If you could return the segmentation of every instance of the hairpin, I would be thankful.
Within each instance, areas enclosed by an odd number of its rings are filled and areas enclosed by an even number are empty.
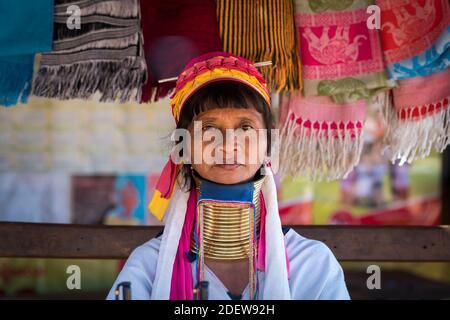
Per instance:
[[[257,67],[262,67],[272,65],[272,61],[265,61],[261,62],[258,62],[254,63],[254,66]],[[170,77],[172,78],[167,78],[159,80],[158,79],[158,83],[162,83],[175,81],[179,78],[177,77]]]

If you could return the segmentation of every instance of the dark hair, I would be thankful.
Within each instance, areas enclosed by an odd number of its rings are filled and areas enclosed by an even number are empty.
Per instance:
[[[224,108],[237,108],[248,109],[253,108],[262,114],[263,119],[267,132],[267,155],[270,156],[271,152],[271,130],[273,127],[274,120],[268,104],[264,98],[256,91],[245,84],[234,81],[221,80],[209,84],[195,92],[185,103],[181,111],[177,129],[188,129],[195,116],[203,112],[210,110]],[[191,189],[192,174],[190,165],[184,165],[181,174],[181,185],[184,185],[187,189]],[[176,141],[177,144],[182,141]]]

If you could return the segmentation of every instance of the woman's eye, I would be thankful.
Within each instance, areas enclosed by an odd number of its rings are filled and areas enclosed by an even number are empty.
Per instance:
[[[250,125],[243,125],[241,126],[242,130],[246,131],[254,128]]]
[[[201,130],[206,131],[214,129],[214,127],[210,125],[206,125],[201,128],[203,129]]]

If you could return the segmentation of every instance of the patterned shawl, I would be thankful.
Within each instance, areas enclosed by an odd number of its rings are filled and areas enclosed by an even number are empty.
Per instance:
[[[450,53],[448,49],[450,45],[450,10],[448,0],[417,0],[413,1],[397,0],[377,0],[377,4],[381,10],[381,34],[385,60],[390,79],[400,80],[418,76],[425,76],[447,68],[450,62]]]
[[[370,1],[363,0],[347,1],[315,1],[295,0],[296,10],[295,18],[303,68],[304,96],[331,96],[336,103],[344,103],[370,97],[392,85],[388,82],[384,68],[381,44],[378,29],[368,29],[366,8]]]
[[[384,55],[390,77],[398,80],[398,88],[394,89],[383,110],[387,128],[385,136],[385,142],[392,162],[399,160],[400,165],[406,162],[411,163],[414,159],[426,157],[433,148],[441,153],[448,144],[450,135],[448,124],[449,120],[448,101],[450,94],[450,75],[449,71],[450,45],[450,8],[448,0],[417,0],[413,1],[397,0],[376,0],[381,9],[381,26]]]
[[[384,117],[387,128],[385,135],[385,144],[392,162],[399,160],[399,164],[410,163],[414,160],[428,156],[433,148],[438,152],[442,152],[449,143],[450,132],[449,121],[450,114],[448,106],[449,106],[450,89],[449,81],[450,77],[450,69],[448,68],[443,71],[428,76],[411,78],[399,81],[399,87],[393,90],[392,95],[392,100],[389,100],[384,109]]]
[[[302,61],[303,93],[293,93],[289,96],[282,97],[280,122],[281,126],[280,169],[282,173],[294,176],[303,175],[315,180],[326,180],[344,178],[359,161],[363,141],[362,132],[365,116],[366,99],[370,99],[393,85],[387,78],[384,68],[380,38],[377,30],[368,28],[366,23],[367,17],[366,10],[368,2],[363,0],[347,1],[333,1],[295,0],[295,18],[298,43]]]
[[[338,105],[329,97],[305,97],[300,93],[294,93],[281,97],[280,116],[281,129],[280,134],[281,139],[280,156],[280,172],[287,175],[308,177],[312,180],[330,180],[344,178],[358,164],[363,144],[362,133],[365,117],[365,101],[361,100]]]
[[[392,161],[400,160],[400,165],[428,155],[433,148],[441,152],[449,142],[448,115],[447,107],[450,88],[448,71],[450,38],[449,26],[450,18],[448,0],[376,0],[381,12],[381,29],[368,29],[366,8],[374,1],[354,0],[341,1],[323,0],[296,0],[296,22],[303,69],[303,94],[293,94],[282,98],[281,129],[281,168],[283,173],[294,175],[306,175],[316,179],[335,179],[344,177],[359,161],[362,143],[361,135],[364,122],[364,108],[373,105],[382,106],[386,126],[385,145]]]
[[[55,0],[54,33],[53,52],[42,56],[41,64],[34,83],[33,94],[37,96],[61,99],[87,99],[99,93],[99,101],[114,101],[118,99],[122,102],[133,101],[139,101],[142,87],[146,79],[146,66],[142,54],[138,0],[121,1],[117,0],[102,0],[98,1],[80,0]],[[77,5],[79,9],[81,27],[70,29],[67,24],[71,14],[69,10],[70,5]]]

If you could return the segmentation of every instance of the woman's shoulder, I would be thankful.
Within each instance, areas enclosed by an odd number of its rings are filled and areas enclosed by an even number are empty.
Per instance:
[[[135,248],[132,252],[130,256],[130,257],[139,258],[143,256],[146,259],[148,259],[149,255],[151,256],[155,255],[158,256],[161,243],[162,236],[162,232],[160,232],[160,233],[151,239]]]
[[[292,258],[295,258],[299,255],[306,257],[312,256],[316,259],[334,258],[334,255],[327,245],[321,241],[308,238],[304,237],[292,228],[287,228],[289,229],[284,229],[285,238],[285,242],[288,253],[291,253]]]
[[[156,269],[161,241],[161,236],[160,234],[134,249],[128,258],[123,268],[119,274],[108,295],[107,299],[114,299],[114,292],[117,285],[122,282],[131,282],[131,286],[133,299],[150,299],[153,281],[155,277]]]
[[[290,283],[293,299],[349,299],[342,268],[329,247],[323,242],[304,237],[291,228],[285,234],[285,241],[290,267]]]

